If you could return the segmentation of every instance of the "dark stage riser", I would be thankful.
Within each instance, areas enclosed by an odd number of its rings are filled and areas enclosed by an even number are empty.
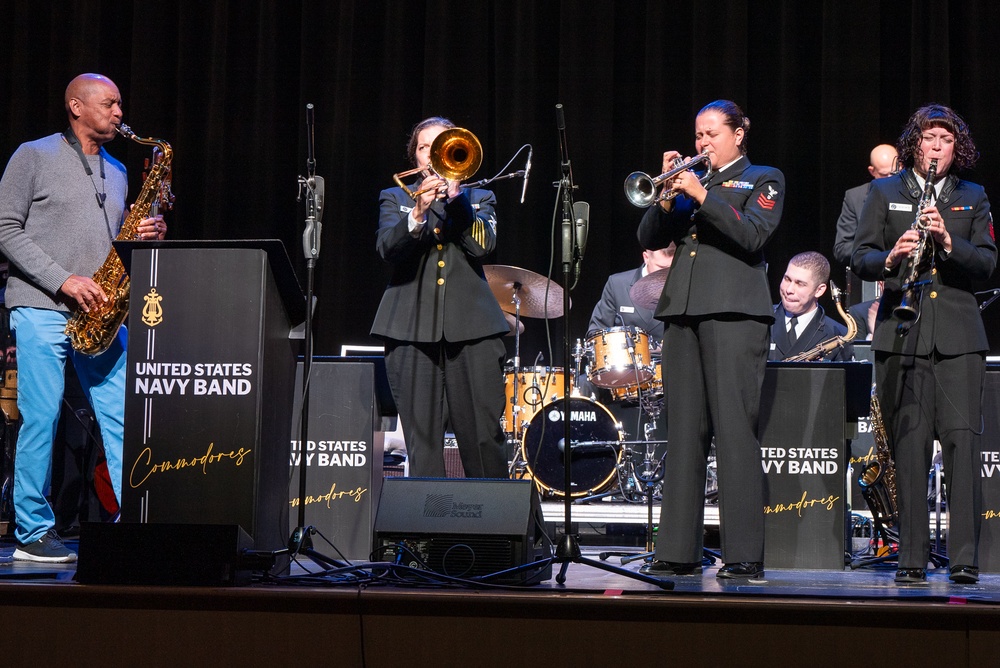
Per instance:
[[[381,429],[380,405],[378,399],[379,374],[385,375],[375,362],[359,358],[315,358],[312,365],[309,393],[306,458],[305,524],[313,527],[335,545],[341,555],[350,560],[368,560],[372,545],[372,530],[382,485],[384,433]],[[302,369],[301,362],[298,366],[289,455],[290,473],[287,498],[290,521],[294,526],[298,516]],[[315,548],[328,556],[336,557],[324,540],[314,539]]]
[[[1000,572],[1000,364],[988,364],[983,404],[984,428],[981,451],[983,512],[979,550],[979,562],[981,571],[995,573]]]
[[[256,247],[135,248],[131,254],[131,292],[121,521],[188,524],[238,524],[250,535],[257,550],[282,548],[288,536],[288,428],[292,406],[295,360],[287,295],[282,295],[275,280],[288,256]],[[158,298],[161,321],[150,320],[147,304]]]
[[[857,395],[865,392],[871,372],[869,363],[769,363],[762,392],[759,433],[765,477],[765,563],[772,568],[841,569],[844,565],[846,506],[846,472],[849,455],[848,442],[854,428],[846,416],[856,410]]]

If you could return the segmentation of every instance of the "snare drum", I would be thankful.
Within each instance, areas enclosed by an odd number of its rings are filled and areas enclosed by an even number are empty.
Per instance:
[[[563,397],[565,377],[564,369],[560,367],[525,367],[505,372],[505,393],[506,397],[504,413],[501,419],[501,425],[504,432],[514,436],[519,440],[524,427],[537,410],[546,403]]]
[[[654,377],[650,382],[637,385],[631,385],[622,387],[610,388],[610,391],[615,401],[628,402],[635,402],[639,400],[640,394],[637,389],[641,390],[641,398],[648,401],[655,401],[663,398],[662,368],[661,364],[654,362]]]
[[[569,402],[571,418],[570,428],[571,448],[571,497],[583,496],[599,492],[609,487],[615,478],[621,453],[620,443],[624,436],[613,415],[602,404],[583,397],[571,397]],[[528,471],[540,489],[562,497],[566,494],[563,450],[564,430],[563,415],[565,407],[561,399],[547,404],[533,416],[523,432],[522,453]]]
[[[648,382],[653,378],[654,370],[650,360],[649,338],[646,332],[636,327],[617,327],[597,332],[587,340],[585,349],[591,363],[588,372],[588,379],[596,386],[606,388],[614,388]]]

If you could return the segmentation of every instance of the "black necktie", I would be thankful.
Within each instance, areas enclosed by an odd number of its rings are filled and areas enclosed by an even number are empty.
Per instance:
[[[797,339],[796,329],[797,323],[797,317],[792,316],[789,321],[788,340],[790,345],[794,345]]]

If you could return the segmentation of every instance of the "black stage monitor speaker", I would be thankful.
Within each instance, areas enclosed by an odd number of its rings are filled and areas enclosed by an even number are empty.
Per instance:
[[[82,523],[76,580],[84,584],[112,584],[210,586],[226,586],[248,584],[252,572],[243,566],[242,553],[253,548],[253,539],[238,525],[143,523]]]
[[[392,561],[401,555],[403,564],[429,569],[448,576],[464,578],[479,577],[532,563],[551,556],[551,542],[545,534],[539,498],[534,483],[526,480],[419,478],[387,478],[384,482],[375,522],[374,559]],[[543,567],[500,576],[489,581],[510,584],[534,584],[551,578],[552,567],[550,562]]]

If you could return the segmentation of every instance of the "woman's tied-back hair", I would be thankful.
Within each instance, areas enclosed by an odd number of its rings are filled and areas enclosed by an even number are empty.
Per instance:
[[[720,113],[725,119],[725,124],[731,128],[734,132],[738,129],[742,128],[745,133],[739,147],[742,156],[747,154],[747,137],[750,127],[750,121],[744,114],[742,110],[736,103],[729,100],[720,99],[709,103],[702,108],[698,113],[699,116],[709,111],[714,111]]]

